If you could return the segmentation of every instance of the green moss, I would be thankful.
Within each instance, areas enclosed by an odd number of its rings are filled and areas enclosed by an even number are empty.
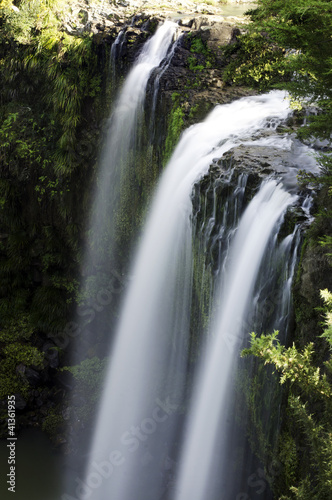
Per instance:
[[[200,64],[197,64],[197,60],[194,56],[190,56],[187,61],[189,65],[189,69],[192,71],[203,71],[204,69],[204,65]]]
[[[70,372],[73,376],[76,382],[76,387],[74,393],[74,400],[75,412],[79,418],[86,424],[92,417],[96,409],[99,400],[102,383],[103,382],[108,361],[107,359],[100,360],[96,355],[93,358],[84,360],[78,365],[64,367],[60,370]]]
[[[60,427],[64,424],[63,418],[59,412],[60,410],[55,409],[51,409],[48,414],[45,418],[42,424],[42,430],[48,434],[51,438],[54,438],[59,431]]]
[[[166,164],[170,157],[184,127],[184,112],[180,102],[181,98],[179,93],[173,93],[172,97],[173,105],[169,116],[168,123],[167,133],[165,142],[164,159],[164,164]]]
[[[0,399],[6,399],[7,395],[18,393],[27,398],[31,389],[29,384],[25,377],[17,372],[18,365],[31,366],[35,368],[43,368],[44,354],[37,348],[30,344],[30,339],[33,333],[32,327],[27,316],[19,319],[13,320],[4,325],[0,333],[1,356],[0,371]]]
[[[188,57],[187,62],[189,69],[195,73],[200,73],[207,69],[212,68],[215,63],[215,57],[213,53],[206,45],[201,38],[197,35],[189,34],[188,38],[190,42],[190,52],[193,54]],[[193,86],[199,86],[199,80],[194,82]]]

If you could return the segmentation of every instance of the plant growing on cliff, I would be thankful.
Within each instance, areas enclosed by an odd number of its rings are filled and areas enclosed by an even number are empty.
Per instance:
[[[107,358],[100,360],[96,355],[93,358],[84,360],[78,365],[64,367],[61,371],[70,372],[73,376],[76,382],[77,406],[75,406],[75,410],[78,417],[86,423],[93,415],[100,396],[101,384],[104,378],[108,360]]]
[[[328,358],[321,367],[317,366],[314,361],[314,346],[311,342],[301,352],[294,345],[288,348],[280,344],[277,338],[278,332],[268,335],[262,335],[258,338],[253,332],[251,339],[251,346],[242,352],[243,356],[253,355],[264,361],[264,365],[271,364],[280,375],[280,383],[288,386],[288,417],[286,429],[280,438],[278,458],[284,466],[283,477],[285,481],[275,485],[280,499],[285,500],[295,499],[300,500],[329,500],[332,495],[332,422],[331,418],[332,406],[332,294],[326,290],[322,290],[321,296],[325,304],[324,320],[325,328],[322,336],[328,343],[330,351]],[[292,436],[291,454],[285,445],[287,436]]]
[[[252,29],[256,32],[262,32],[272,42],[285,49],[286,51],[283,63],[284,68],[292,72],[293,77],[282,86],[292,93],[293,99],[314,101],[322,111],[322,113],[308,117],[309,126],[303,128],[302,133],[309,135],[313,133],[322,137],[330,137],[332,129],[331,99],[332,95],[332,45],[331,41],[332,15],[330,2],[323,0],[303,0],[296,2],[289,0],[258,0],[258,8],[248,12],[253,22]]]
[[[11,321],[3,325],[0,334],[0,344],[1,348],[0,363],[0,400],[5,399],[8,394],[13,394],[18,393],[25,397],[29,397],[29,392],[31,389],[29,382],[25,377],[24,372],[18,369],[19,365],[26,367],[43,368],[44,355],[39,349],[31,345],[29,341],[33,333],[33,329],[27,317],[22,318]]]
[[[98,62],[91,36],[69,36],[61,27],[63,12],[66,4],[55,0],[22,0],[14,9],[11,2],[2,2],[0,6],[0,85],[1,89],[0,124],[0,218],[1,238],[0,251],[1,309],[3,321],[15,315],[28,314],[37,328],[56,331],[62,328],[72,299],[76,291],[75,272],[79,257],[78,242],[80,227],[86,200],[80,193],[88,179],[87,168],[95,161],[93,147],[82,150],[82,135],[88,134],[87,127],[82,127],[86,106],[100,94],[100,72],[96,71]]]
[[[168,127],[166,139],[165,143],[164,160],[164,164],[166,164],[170,157],[172,153],[174,147],[177,142],[184,127],[184,114],[181,103],[180,96],[178,93],[173,93],[172,98],[173,106],[170,115],[168,119]]]
[[[247,33],[238,37],[235,44],[227,46],[224,50],[224,54],[228,63],[225,68],[223,75],[224,80],[237,85],[244,85],[265,90],[287,78],[289,74],[283,64],[284,54],[284,50],[270,41],[264,35],[257,33]]]

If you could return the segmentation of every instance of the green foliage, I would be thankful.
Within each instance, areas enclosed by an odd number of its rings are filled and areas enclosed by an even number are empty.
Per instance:
[[[289,74],[283,63],[284,59],[284,51],[275,44],[273,44],[263,35],[256,33],[247,33],[237,38],[239,40],[233,45],[227,46],[224,50],[224,54],[227,58],[228,62],[223,74],[224,80],[238,85],[244,85],[265,90],[285,79]]]
[[[204,65],[202,64],[197,64],[197,60],[194,56],[190,56],[187,61],[189,66],[189,69],[192,71],[197,71],[199,72],[204,70]]]
[[[324,301],[326,306],[324,313],[325,318],[324,322],[325,326],[324,333],[322,334],[322,338],[325,338],[329,344],[331,351],[332,349],[332,295],[326,288],[325,290],[321,290],[321,297]],[[331,362],[327,362],[330,364],[328,365],[331,369]]]
[[[283,475],[285,479],[285,485],[289,489],[296,480],[298,464],[298,460],[296,443],[294,438],[289,432],[284,432],[279,439],[279,451],[278,455],[280,460],[283,465],[284,469]]]
[[[44,26],[56,27],[59,22],[59,18],[66,4],[60,0],[21,0],[17,5],[13,7],[13,1],[3,0],[0,4],[0,10],[5,22],[4,31],[12,36],[19,44],[29,44],[36,31],[42,30]]]
[[[194,53],[201,53],[208,56],[209,52],[206,46],[202,40],[202,39],[196,36],[194,37],[192,37],[190,51]]]
[[[317,116],[308,117],[309,124],[302,132],[308,135],[313,134],[329,138],[332,128],[331,100],[332,92],[332,46],[331,41],[332,13],[329,2],[325,0],[303,0],[296,2],[289,0],[258,0],[258,8],[249,12],[253,21],[252,29],[257,32],[264,32],[272,42],[285,49],[284,67],[297,76],[286,82],[285,88],[291,92],[294,99],[298,100],[313,101],[320,107],[323,113]]]
[[[200,73],[206,69],[210,69],[215,61],[215,57],[213,53],[206,45],[200,37],[196,35],[189,34],[188,38],[190,42],[190,52],[193,54],[187,58],[188,67],[191,71]]]
[[[19,393],[28,398],[30,388],[29,384],[24,375],[20,375],[17,370],[18,365],[22,364],[25,366],[32,366],[36,368],[43,368],[44,355],[37,348],[32,346],[29,341],[33,333],[33,329],[27,317],[23,317],[7,323],[2,329],[0,333],[0,344],[1,348],[0,361],[0,400],[5,398],[9,395]]]
[[[1,90],[0,121],[0,225],[1,229],[0,250],[0,309],[3,321],[27,313],[35,327],[49,332],[61,329],[67,318],[69,307],[77,292],[76,274],[80,255],[80,237],[88,200],[86,187],[90,179],[96,153],[89,145],[94,143],[97,132],[90,134],[88,142],[89,127],[96,129],[96,124],[85,116],[86,108],[100,96],[101,72],[97,71],[98,59],[91,35],[70,36],[63,31],[62,25],[67,4],[61,0],[21,0],[15,10],[10,2],[0,2],[0,86]]]
[[[86,422],[92,417],[99,400],[102,382],[103,382],[108,361],[107,358],[100,360],[96,355],[93,358],[84,360],[79,364],[74,366],[69,366],[62,368],[62,371],[67,371],[72,374],[76,382],[76,389],[75,393],[77,402],[75,406],[75,411],[78,417],[79,418]]]
[[[275,331],[272,335],[262,335],[258,338],[255,333],[251,333],[251,348],[243,350],[243,355],[253,355],[259,357],[264,360],[265,364],[273,364],[281,374],[280,383],[283,384],[287,381],[299,384],[303,392],[307,395],[311,395],[315,394],[319,397],[325,397],[330,398],[332,394],[332,388],[327,379],[326,374],[321,374],[320,368],[313,365],[312,360],[315,346],[311,343],[304,348],[303,352],[299,352],[295,346],[287,348],[276,339],[279,332]]]
[[[61,415],[54,409],[53,408],[45,418],[42,424],[42,430],[47,433],[50,437],[54,437],[57,433],[59,431],[59,427],[63,424],[63,419]]]
[[[287,383],[289,391],[288,402],[288,432],[280,436],[279,452],[278,457],[282,463],[284,468],[283,472],[284,484],[278,487],[278,494],[282,493],[281,499],[316,500],[328,500],[332,495],[332,423],[331,419],[332,403],[332,294],[326,290],[320,292],[325,304],[325,328],[323,336],[328,342],[331,353],[328,360],[320,368],[313,363],[314,344],[308,344],[301,352],[294,346],[287,348],[279,343],[276,331],[271,335],[263,335],[259,338],[253,333],[251,337],[251,346],[242,352],[243,356],[253,355],[263,360],[265,364],[270,364],[274,366],[280,375],[280,384]],[[307,452],[303,460],[303,450]],[[296,429],[295,434],[289,435]]]
[[[34,0],[33,2],[21,1],[19,13],[9,9],[0,10],[0,33],[2,37],[0,52],[0,64],[3,70],[2,85],[5,92],[12,93],[8,86],[15,86],[18,99],[25,101],[23,109],[31,111],[28,123],[29,129],[25,129],[21,132],[16,127],[15,134],[7,135],[8,141],[3,146],[15,156],[13,145],[21,158],[38,158],[45,168],[45,148],[41,151],[41,145],[34,144],[41,137],[46,145],[48,161],[54,164],[54,173],[69,174],[76,166],[75,155],[76,133],[82,117],[82,106],[85,99],[95,97],[100,90],[100,76],[96,71],[97,60],[93,48],[92,39],[89,35],[81,36],[70,36],[59,29],[61,25],[61,10],[52,9],[53,3]],[[23,103],[18,101],[15,111],[11,110],[8,118],[4,117],[3,135],[11,123],[21,112]],[[38,93],[44,112],[34,117],[35,105],[34,93]],[[29,132],[27,141],[22,141],[22,132]],[[44,127],[39,123],[44,117]],[[15,103],[11,102],[11,108]]]
[[[170,157],[184,127],[184,112],[180,103],[180,98],[179,94],[175,93],[172,96],[173,105],[169,116],[168,123],[168,127],[167,134],[165,142],[164,163],[166,164]]]
[[[107,359],[101,360],[95,356],[93,358],[84,360],[78,365],[63,368],[62,371],[68,371],[73,374],[74,378],[78,381],[84,384],[88,391],[92,394],[99,388],[100,382],[103,378],[103,373],[107,363]]]

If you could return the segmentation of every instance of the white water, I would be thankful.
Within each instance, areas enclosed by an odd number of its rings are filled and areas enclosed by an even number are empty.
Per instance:
[[[283,92],[274,92],[268,95],[245,98],[228,105],[217,106],[203,123],[193,126],[184,133],[159,184],[132,270],[133,279],[123,305],[106,381],[85,481],[89,488],[89,498],[96,500],[114,499],[130,500],[138,495],[146,500],[160,498],[165,490],[165,464],[176,427],[173,422],[172,412],[182,402],[187,362],[186,351],[189,335],[189,328],[192,270],[191,239],[191,195],[193,184],[206,173],[214,157],[220,157],[233,146],[249,139],[254,132],[262,129],[272,121],[284,120],[290,111]],[[271,206],[261,223],[272,227],[292,198],[272,181],[264,188],[259,200],[253,204],[256,209]],[[247,285],[236,314],[242,314],[251,285]],[[267,233],[259,245],[257,261],[262,254],[268,237]],[[253,271],[248,271],[247,279],[252,281],[256,271],[256,264]],[[255,244],[250,245],[250,256],[255,259]],[[253,225],[253,230],[259,240],[259,228]],[[224,328],[228,328],[229,321],[225,319]],[[184,499],[191,498],[185,494]]]
[[[127,77],[115,104],[114,109],[109,121],[107,134],[99,165],[98,183],[94,197],[94,201],[90,226],[90,258],[96,266],[105,251],[111,252],[114,242],[116,223],[115,217],[118,210],[124,184],[128,176],[129,169],[134,168],[135,156],[135,151],[139,143],[141,135],[141,129],[147,85],[152,72],[157,68],[166,56],[177,31],[177,24],[167,21],[158,28],[154,36],[145,43],[141,53]],[[122,39],[122,35],[118,36],[118,44]]]
[[[116,237],[117,215],[125,186],[131,171],[135,170],[136,162],[135,157],[142,134],[141,126],[143,118],[147,84],[153,72],[162,62],[168,54],[178,28],[176,23],[166,21],[144,45],[138,58],[128,75],[116,101],[109,122],[105,141],[98,167],[97,185],[93,197],[93,204],[85,256],[82,272],[83,277],[81,289],[83,303],[77,314],[77,323],[82,333],[75,344],[72,355],[74,364],[82,361],[92,347],[97,345],[107,327],[107,334],[110,328],[105,318],[110,316],[110,304],[116,294],[121,293],[124,283],[114,263],[116,259]],[[125,34],[121,31],[112,48],[112,62],[116,55],[117,50],[121,48]],[[73,392],[73,400],[79,398],[84,384],[78,381]],[[71,415],[71,423],[75,428],[78,418],[73,411]],[[85,490],[78,485],[77,496],[81,498]],[[91,329],[89,324],[93,321]]]
[[[232,392],[231,374],[236,364],[239,347],[243,339],[243,335],[250,333],[242,329],[263,256],[274,229],[278,232],[279,228],[276,224],[289,205],[295,202],[298,197],[289,195],[274,179],[262,184],[261,189],[251,202],[242,217],[233,242],[230,246],[228,267],[221,277],[224,281],[220,310],[212,328],[213,336],[200,372],[197,378],[197,386],[194,393],[192,407],[189,411],[189,423],[186,431],[185,442],[180,468],[176,499],[203,500],[213,494],[214,478],[210,476],[218,470],[220,483],[227,483],[227,455],[216,459],[216,437],[224,446],[224,454],[227,450],[228,428],[226,421]],[[213,462],[218,459],[218,464]]]

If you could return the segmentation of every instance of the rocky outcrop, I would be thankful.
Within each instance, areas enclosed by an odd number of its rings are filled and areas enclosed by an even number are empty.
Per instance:
[[[316,217],[306,234],[305,237],[298,269],[297,277],[294,288],[294,299],[296,323],[295,337],[299,346],[302,347],[309,342],[314,342],[316,351],[317,361],[320,364],[326,357],[328,348],[327,343],[319,337],[322,333],[322,314],[319,309],[324,305],[320,295],[320,290],[327,289],[332,290],[331,258],[327,254],[326,250],[318,243],[327,234],[331,234],[332,228],[331,219],[325,216],[332,208],[331,198],[328,194],[326,188],[317,194],[315,201],[314,214]],[[321,212],[321,207],[324,207],[323,212]]]
[[[158,16],[162,18],[170,18],[179,21],[184,26],[188,25],[193,22],[193,17],[203,15],[218,18],[218,22],[227,18],[229,22],[238,23],[245,23],[246,21],[243,15],[250,6],[251,0],[245,2],[235,1],[231,2],[232,6],[210,1],[206,3],[204,1],[176,0],[116,0],[96,2],[93,0],[70,2],[70,8],[63,17],[63,29],[70,34],[75,34],[92,33],[97,34],[112,29],[117,26],[122,26],[135,16],[144,13],[147,17]]]

